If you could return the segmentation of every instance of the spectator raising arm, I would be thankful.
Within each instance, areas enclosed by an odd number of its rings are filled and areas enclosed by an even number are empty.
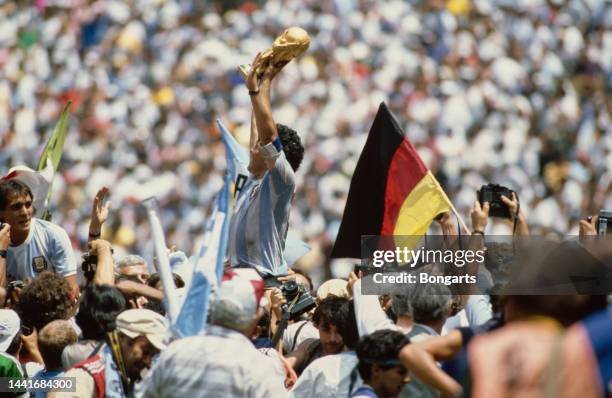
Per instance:
[[[101,235],[101,230],[102,226],[108,217],[111,204],[111,201],[104,202],[105,197],[108,195],[109,189],[106,187],[102,187],[97,193],[94,199],[92,207],[89,231],[89,240],[98,239]]]
[[[511,200],[504,196],[500,196],[502,201],[508,208],[511,216],[511,220],[516,226],[516,231],[512,231],[521,236],[529,236],[529,231],[527,221],[522,208],[520,206],[519,202],[515,193],[513,191],[512,196],[512,200]]]
[[[98,285],[106,284],[112,286],[114,285],[114,265],[112,257],[112,251],[110,243],[108,241],[100,239],[90,240],[88,246],[90,255],[97,256],[97,260],[96,269],[93,282]]]

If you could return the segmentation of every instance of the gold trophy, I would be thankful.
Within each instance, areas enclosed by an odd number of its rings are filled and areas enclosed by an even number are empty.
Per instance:
[[[271,48],[262,53],[261,57],[262,61],[261,66],[257,69],[258,76],[263,73],[264,66],[269,62],[268,59],[275,64],[283,62],[288,62],[305,52],[308,48],[310,43],[310,38],[307,32],[303,29],[299,27],[290,27],[283,32],[280,36],[275,39]],[[251,69],[250,64],[239,65],[238,70],[245,81]]]

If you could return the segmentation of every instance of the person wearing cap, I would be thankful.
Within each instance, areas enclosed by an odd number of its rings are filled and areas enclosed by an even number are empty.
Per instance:
[[[357,367],[359,375],[363,381],[362,386],[351,394],[351,398],[389,398],[397,396],[404,385],[410,381],[407,368],[403,366],[399,359],[399,352],[410,341],[403,333],[391,330],[380,330],[362,338],[357,347],[357,356],[359,360]]]
[[[50,397],[93,397],[99,398],[106,397],[125,397],[133,392],[134,383],[140,380],[142,370],[151,366],[153,356],[165,348],[165,341],[167,331],[164,317],[152,311],[144,309],[131,309],[120,313],[117,317],[115,330],[107,333],[106,342],[99,344],[89,358],[79,363],[65,373],[63,377],[76,377],[76,392],[58,392],[54,394],[49,394]]]
[[[209,316],[212,323],[204,335],[184,338],[173,342],[160,356],[146,378],[138,388],[136,396],[150,398],[191,397],[242,397],[261,398],[286,396],[284,384],[284,376],[277,371],[275,359],[267,356],[257,350],[250,339],[262,313],[261,305],[265,304],[263,279],[252,269],[230,269],[225,274],[224,279],[211,299]]]
[[[20,363],[16,357],[21,346],[21,324],[20,319],[15,311],[8,309],[0,309],[0,377],[19,378],[24,377],[24,368]],[[13,394],[3,393],[3,396],[9,397],[20,396],[20,394]]]
[[[28,278],[34,278],[45,270],[53,271],[66,279],[74,291],[78,293],[77,276],[77,266],[70,240],[65,230],[53,223],[34,217],[34,196],[30,187],[17,179],[0,179],[0,223],[3,223],[0,233],[0,287],[6,286],[9,278],[21,280]]]

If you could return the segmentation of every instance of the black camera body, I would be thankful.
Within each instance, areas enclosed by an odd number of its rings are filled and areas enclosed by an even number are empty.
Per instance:
[[[612,233],[612,211],[606,210],[600,210],[598,217],[597,224],[597,234],[600,236],[604,236]]]
[[[7,292],[9,293],[17,289],[17,288],[22,289],[25,287],[25,283],[23,281],[19,280],[12,280],[14,281],[10,281],[7,286]]]
[[[477,191],[478,199],[482,207],[484,202],[489,202],[489,217],[508,218],[512,218],[508,207],[502,202],[501,197],[504,196],[511,200],[512,200],[512,194],[515,192],[508,188],[497,184],[488,184],[482,186],[480,190]],[[516,195],[518,201],[518,194],[517,196]]]
[[[294,280],[287,280],[279,287],[284,296],[288,304],[283,305],[283,311],[286,312],[288,311],[290,320],[294,320],[303,314],[309,311],[316,306],[316,301],[305,288]]]
[[[94,276],[96,271],[98,259],[97,255],[93,255],[88,252],[84,252],[82,256],[83,260],[82,265],[82,270],[84,275],[87,280],[91,280]]]

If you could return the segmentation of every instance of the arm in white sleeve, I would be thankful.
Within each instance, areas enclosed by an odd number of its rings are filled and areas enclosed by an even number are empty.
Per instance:
[[[491,319],[493,315],[490,303],[490,299],[488,295],[471,295],[467,301],[465,306],[466,316],[468,320],[470,326],[476,326],[481,325]]]
[[[361,284],[362,280],[360,278],[353,286],[353,298],[356,320],[360,337],[366,336],[378,330],[387,329],[397,330],[397,326],[387,316],[380,305],[377,295],[362,295],[361,290]]]

